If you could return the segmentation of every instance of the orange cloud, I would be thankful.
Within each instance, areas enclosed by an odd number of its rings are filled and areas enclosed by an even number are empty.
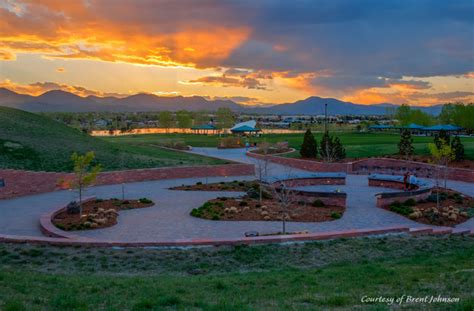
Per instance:
[[[248,37],[250,29],[244,26],[234,27],[218,25],[203,25],[199,27],[188,26],[184,23],[179,28],[165,31],[158,30],[152,31],[147,23],[126,23],[110,18],[105,18],[87,6],[87,1],[24,1],[24,9],[0,9],[2,17],[0,21],[0,46],[2,50],[0,57],[10,59],[17,53],[39,53],[48,57],[71,59],[91,59],[114,62],[122,62],[138,64],[166,66],[182,66],[202,68],[218,67],[224,59]]]
[[[65,72],[65,69],[61,67],[60,67],[56,69],[56,71],[61,73]]]

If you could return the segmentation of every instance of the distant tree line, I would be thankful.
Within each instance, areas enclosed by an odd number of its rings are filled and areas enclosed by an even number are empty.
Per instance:
[[[435,123],[456,125],[466,129],[470,132],[474,132],[474,104],[472,103],[467,104],[457,103],[449,103],[444,105],[440,114],[436,117],[417,109],[413,109],[407,105],[402,105],[395,110],[394,118],[398,121],[400,125],[405,126],[414,123],[424,126],[434,125]]]
[[[227,128],[234,125],[236,118],[234,113],[228,108],[220,108],[213,112],[203,110],[197,111],[180,110],[176,112],[167,111],[153,112],[89,112],[85,113],[65,112],[50,112],[41,114],[72,127],[88,132],[99,129],[108,130],[119,130],[123,132],[129,131],[135,128],[152,127],[173,128],[171,127],[184,128],[212,123],[219,128]]]

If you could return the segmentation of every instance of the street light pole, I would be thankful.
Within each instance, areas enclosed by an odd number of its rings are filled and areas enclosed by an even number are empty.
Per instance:
[[[325,103],[325,125],[324,129],[325,127],[325,132],[327,132],[327,121],[328,123],[327,114],[327,103]]]

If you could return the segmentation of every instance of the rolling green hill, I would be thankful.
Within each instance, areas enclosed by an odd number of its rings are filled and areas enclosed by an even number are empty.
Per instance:
[[[142,168],[187,165],[212,164],[224,163],[223,161],[179,152],[171,151],[148,145],[133,145],[109,142],[89,136],[77,130],[45,117],[12,108],[0,107],[0,168],[7,168],[52,171],[72,171],[72,165],[70,157],[73,152],[84,153],[90,151],[94,151],[96,155],[96,162],[100,163],[105,170],[129,169]]]

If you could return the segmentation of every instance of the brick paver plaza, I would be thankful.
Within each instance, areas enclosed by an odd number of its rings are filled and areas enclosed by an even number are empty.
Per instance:
[[[126,198],[149,197],[157,204],[152,207],[134,210],[121,211],[117,225],[109,228],[75,232],[76,235],[102,240],[134,242],[163,241],[181,239],[230,238],[241,238],[246,231],[275,232],[281,229],[281,222],[247,221],[213,221],[196,218],[189,215],[191,210],[198,207],[208,200],[220,196],[235,196],[239,193],[233,192],[178,191],[167,189],[170,187],[185,184],[193,184],[199,181],[206,182],[206,178],[190,178],[132,183],[125,185]],[[367,175],[347,175],[346,185],[338,186],[317,186],[305,187],[305,190],[312,189],[322,191],[331,191],[337,188],[347,193],[347,204],[346,211],[341,219],[320,223],[304,223],[288,222],[287,231],[300,231],[321,232],[342,230],[404,226],[412,228],[427,227],[394,213],[376,207],[374,194],[394,190],[367,186]],[[0,201],[0,234],[32,236],[42,236],[38,222],[40,216],[61,206],[76,198],[77,194],[70,191],[59,191]],[[255,159],[247,157],[243,149],[221,150],[213,148],[194,148],[192,152],[247,163],[257,163]],[[121,197],[121,185],[91,187],[86,195],[104,198]],[[474,188],[472,183],[449,180],[447,186],[474,197]],[[302,171],[271,164],[267,174],[281,175],[290,172],[293,176]],[[255,179],[252,175],[239,177],[208,177],[207,182]],[[457,226],[456,229],[467,229],[474,230],[474,217],[468,221]]]

